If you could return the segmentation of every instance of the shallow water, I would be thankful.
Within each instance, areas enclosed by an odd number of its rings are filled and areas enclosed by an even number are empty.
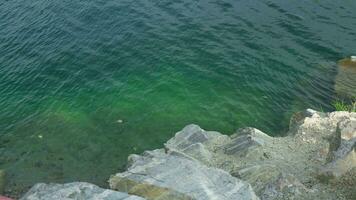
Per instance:
[[[334,85],[337,60],[356,53],[356,1],[350,0],[341,1],[325,0],[230,1],[226,0],[212,1],[192,0],[168,1],[149,0],[143,1],[122,0],[66,1],[42,0],[35,1],[13,0],[0,2],[0,168],[6,169],[8,176],[8,190],[20,191],[37,182],[65,182],[77,180],[91,182],[104,185],[110,174],[124,168],[127,156],[132,153],[140,153],[144,150],[158,148],[177,131],[189,123],[197,123],[205,129],[231,134],[239,127],[254,126],[271,135],[281,135],[287,130],[289,117],[295,111],[309,107],[317,109],[331,110],[330,103],[335,96]]]

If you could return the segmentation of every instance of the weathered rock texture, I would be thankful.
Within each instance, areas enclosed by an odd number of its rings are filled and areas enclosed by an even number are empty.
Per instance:
[[[30,189],[20,200],[74,200],[72,199],[79,200],[144,200],[144,198],[106,189],[103,189],[95,185],[89,183],[81,182],[73,182],[75,183],[61,184],[47,184],[41,183],[37,184]]]
[[[290,124],[290,130],[286,137],[271,137],[261,131],[254,128],[245,128],[237,130],[235,134],[228,136],[212,131],[206,131],[195,125],[186,126],[164,145],[164,149],[159,149],[145,152],[141,155],[129,155],[129,166],[127,171],[113,175],[109,181],[110,188],[124,193],[117,193],[125,198],[139,198],[126,195],[126,193],[140,196],[149,200],[215,200],[286,199],[356,199],[356,113],[342,112],[322,113],[311,110],[307,110],[293,115]],[[106,190],[91,186],[83,192],[81,187],[61,185],[49,186],[40,184],[31,189],[24,199],[47,199],[64,196],[68,199],[82,199],[82,195],[87,195],[88,199],[104,199],[101,195],[114,193],[110,190]],[[93,198],[96,194],[101,198]]]
[[[142,156],[137,156],[131,157],[132,161],[132,165],[126,172],[117,174],[110,179],[110,188],[143,196],[149,199],[189,199],[222,200],[227,199],[231,200],[240,199],[258,199],[255,195],[250,185],[232,176],[228,173],[220,169],[210,168],[204,165],[192,158],[180,152],[173,151],[166,153],[162,150],[148,151]],[[137,187],[145,188],[145,192],[141,192],[137,193]],[[163,192],[155,192],[159,187]],[[151,189],[154,185],[154,190]]]
[[[307,110],[294,115],[291,121],[289,134],[285,137],[272,137],[254,128],[246,128],[240,129],[234,134],[230,136],[223,135],[217,132],[203,130],[198,125],[189,125],[179,132],[165,144],[165,149],[145,152],[142,156],[132,155],[129,160],[131,165],[126,172],[115,175],[109,180],[111,188],[143,196],[149,199],[157,199],[151,197],[151,190],[137,192],[136,185],[141,184],[163,188],[168,191],[186,195],[183,199],[233,199],[257,199],[256,195],[261,199],[345,199],[354,198],[351,191],[340,189],[334,189],[343,184],[342,179],[348,173],[352,173],[356,166],[355,158],[356,134],[356,113],[343,112],[321,113],[311,110]],[[351,174],[351,180],[346,181],[349,185],[355,184],[356,177]],[[161,199],[175,199],[171,197]],[[249,188],[251,184],[253,191]]]

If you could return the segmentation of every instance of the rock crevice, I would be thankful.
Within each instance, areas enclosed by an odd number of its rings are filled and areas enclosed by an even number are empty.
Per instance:
[[[271,137],[261,131],[254,128],[245,128],[237,130],[233,135],[229,136],[213,131],[206,131],[196,125],[189,125],[164,144],[164,148],[145,152],[141,155],[131,155],[128,160],[129,166],[127,171],[113,175],[109,179],[110,190],[106,191],[111,194],[115,190],[133,199],[182,200],[194,199],[198,200],[269,199],[356,199],[356,194],[352,188],[356,188],[356,113],[344,112],[321,113],[309,109],[303,112],[296,113],[291,120],[289,133],[284,137]],[[48,199],[45,194],[56,195],[49,186],[34,186],[22,199]],[[99,189],[95,188],[90,191],[86,190],[86,194],[98,195]],[[55,187],[68,188],[68,184]],[[63,192],[65,188],[56,192]]]

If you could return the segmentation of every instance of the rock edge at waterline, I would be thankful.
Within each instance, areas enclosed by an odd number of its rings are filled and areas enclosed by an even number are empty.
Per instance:
[[[261,131],[254,128],[245,128],[237,130],[235,134],[228,136],[212,131],[206,131],[195,125],[189,125],[164,144],[164,148],[145,152],[141,155],[131,155],[128,160],[129,164],[127,171],[113,175],[109,180],[110,189],[102,189],[92,185],[85,188],[83,193],[83,183],[55,184],[57,185],[45,184],[36,185],[21,199],[25,200],[50,199],[57,197],[64,197],[61,199],[95,199],[112,199],[119,199],[101,194],[116,194],[113,190],[119,191],[119,195],[126,195],[124,199],[155,199],[159,200],[190,199],[204,200],[255,199],[356,199],[356,193],[356,131],[356,113],[343,112],[321,113],[309,109],[303,112],[297,113],[292,117],[288,134],[284,137],[271,137]]]

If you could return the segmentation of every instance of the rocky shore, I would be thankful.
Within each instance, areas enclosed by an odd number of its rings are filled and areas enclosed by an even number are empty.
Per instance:
[[[25,200],[80,199],[98,199],[109,200],[113,199],[138,200],[144,199],[167,200],[183,200],[194,199],[198,200],[279,199],[356,199],[356,113],[342,112],[323,113],[308,109],[303,112],[297,113],[292,117],[289,131],[285,137],[271,137],[261,131],[254,128],[245,128],[237,130],[235,134],[229,136],[213,131],[206,131],[195,125],[189,125],[164,144],[164,148],[145,152],[141,155],[131,155],[128,159],[129,166],[127,171],[113,175],[108,180],[110,189],[103,189],[89,183],[77,182],[65,184],[36,184],[20,199]]]

